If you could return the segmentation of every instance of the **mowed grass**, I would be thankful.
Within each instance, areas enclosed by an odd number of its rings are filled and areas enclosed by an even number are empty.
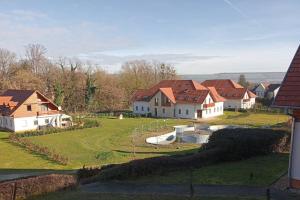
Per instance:
[[[102,165],[106,164],[127,162],[133,159],[143,158],[156,156],[169,155],[177,153],[183,153],[197,149],[200,145],[186,144],[180,144],[167,146],[157,147],[145,143],[146,133],[144,132],[140,132],[136,133],[134,138],[135,150],[136,153],[134,158],[133,151],[133,141],[132,143],[133,130],[137,127],[152,123],[154,127],[157,119],[143,118],[130,118],[121,120],[112,118],[99,118],[102,126],[98,128],[94,128],[72,131],[48,135],[27,138],[33,142],[43,146],[46,146],[51,148],[63,155],[69,158],[69,167],[74,168],[79,168],[84,165],[87,166]],[[185,120],[178,120],[166,120],[167,126],[189,123]],[[159,119],[159,121],[163,121],[163,119]]]
[[[246,113],[241,112],[225,111],[223,115],[208,121],[209,124],[214,124],[235,125],[242,125],[254,127],[268,126],[272,126],[279,125],[286,123],[288,121],[289,117],[288,115],[272,113],[262,113],[244,112]]]
[[[143,158],[184,153],[195,151],[199,148],[199,145],[189,144],[180,144],[176,143],[168,146],[159,146],[149,145],[145,143],[145,138],[155,133],[138,132],[134,138],[136,144],[135,149],[136,153],[134,158],[133,153],[133,148],[132,137],[134,128],[153,123],[157,121],[163,122],[163,119],[137,118],[126,118],[122,120],[107,118],[97,118],[103,125],[100,127],[59,133],[48,135],[27,138],[40,145],[46,146],[67,157],[70,159],[68,166],[63,166],[50,161],[46,157],[29,152],[9,142],[8,137],[9,133],[0,132],[0,169],[8,169],[12,170],[17,169],[76,169],[82,167],[83,165],[90,166],[127,162],[133,159]],[[288,120],[288,116],[284,115],[256,113],[225,112],[225,115],[208,121],[203,123],[218,124],[232,124],[258,126],[272,125],[284,123]],[[167,119],[166,122],[168,126],[184,124],[188,124],[192,122],[186,120]]]
[[[19,169],[23,171],[26,169],[30,172],[33,168],[36,172],[36,169],[59,169],[66,168],[48,160],[44,157],[27,151],[20,147],[10,143],[8,140],[8,137],[9,133],[4,132],[0,132],[0,170],[0,174],[7,173],[11,171],[12,172],[13,172],[15,168],[17,172]],[[7,170],[2,170],[5,169]]]
[[[230,162],[222,163],[201,168],[190,170],[184,170],[171,172],[166,174],[162,174],[151,176],[147,176],[136,179],[130,181],[145,183],[182,184],[187,184],[191,182],[191,176],[193,184],[214,184],[237,185],[263,186],[267,186],[287,172],[288,166],[289,154],[274,154],[270,155],[256,157],[241,161],[234,162]]]

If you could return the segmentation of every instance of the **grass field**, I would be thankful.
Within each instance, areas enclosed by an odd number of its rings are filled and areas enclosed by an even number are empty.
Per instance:
[[[191,175],[192,175],[192,182],[195,184],[214,184],[237,185],[264,186],[267,186],[277,179],[282,175],[287,172],[289,155],[287,154],[276,154],[264,156],[256,157],[246,160],[234,162],[222,163],[210,166],[192,170],[192,174],[190,170],[180,171],[171,172],[167,174],[162,174],[151,176],[142,177],[138,179],[131,180],[131,181],[145,183],[171,183],[175,184],[190,183],[191,181]]]
[[[82,192],[79,190],[74,190],[72,191],[66,191],[54,193],[37,197],[30,199],[31,200],[84,200],[100,200],[98,199],[105,200],[158,200],[262,200],[266,198],[262,198],[258,199],[256,198],[249,198],[227,197],[194,197],[192,198],[188,197],[168,196],[163,196],[141,195],[128,195],[106,194],[99,194]]]
[[[26,170],[49,169],[72,169],[81,167],[84,165],[99,165],[111,163],[117,163],[126,162],[134,159],[132,152],[133,148],[132,141],[132,132],[135,127],[156,122],[158,119],[140,118],[130,118],[121,120],[109,118],[99,118],[102,124],[100,128],[93,128],[74,131],[71,131],[48,135],[27,138],[38,144],[49,147],[63,155],[67,156],[70,160],[69,164],[66,166],[59,165],[48,160],[43,156],[34,154],[8,142],[8,133],[0,132],[0,174],[16,169]],[[257,126],[272,125],[283,123],[287,121],[288,117],[284,115],[257,113],[247,113],[225,112],[225,115],[208,121],[203,123],[218,124],[233,124]],[[144,132],[136,135],[135,139],[137,144],[135,149],[136,153],[136,158],[143,158],[156,156],[169,155],[179,153],[184,153],[196,150],[200,146],[191,144],[175,144],[168,146],[161,146],[157,147],[145,144],[145,138],[149,135]],[[186,120],[169,119],[165,121],[169,126],[190,123],[192,123]],[[163,122],[163,119],[158,120]]]
[[[208,123],[213,124],[227,124],[232,125],[230,124],[239,125],[244,125],[254,127],[269,126],[273,126],[288,122],[289,116],[281,114],[271,113],[252,113],[244,112],[246,113],[237,112],[225,111],[223,115],[217,118],[208,121]]]

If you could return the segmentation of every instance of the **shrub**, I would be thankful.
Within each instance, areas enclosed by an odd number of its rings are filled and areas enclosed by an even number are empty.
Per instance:
[[[225,129],[214,132],[210,138],[208,144],[204,145],[202,149],[207,149],[222,148],[224,153],[221,157],[221,160],[225,161],[238,160],[248,158],[253,156],[264,155],[274,152],[282,152],[288,149],[290,139],[290,135],[287,131],[283,130],[261,129],[250,129],[241,128],[237,129]]]
[[[47,147],[40,146],[36,144],[35,144],[28,140],[17,136],[17,134],[11,134],[9,137],[10,142],[14,143],[23,147],[30,151],[43,155],[45,155],[49,159],[54,161],[58,163],[63,165],[67,165],[68,161],[68,158],[61,155],[55,152]]]
[[[245,159],[254,156],[263,155],[275,152],[282,152],[288,148],[289,140],[289,135],[287,131],[282,130],[260,129],[223,129],[213,133],[208,144],[203,146],[197,154],[156,157],[137,160],[122,164],[108,166],[104,168],[91,169],[90,171],[86,168],[79,170],[79,177],[82,178],[93,177],[83,182],[90,182],[102,180],[123,179],[130,177],[136,177],[167,172],[171,170],[184,169],[195,167],[200,167],[219,162]]]
[[[44,135],[57,133],[69,131],[76,130],[84,129],[85,128],[89,128],[100,127],[101,125],[99,121],[91,119],[81,119],[80,122],[78,120],[77,125],[76,125],[65,128],[59,128],[51,127],[41,130],[27,131],[23,133],[19,133],[18,132],[17,137],[26,137],[39,136]],[[79,125],[82,124],[84,125]]]

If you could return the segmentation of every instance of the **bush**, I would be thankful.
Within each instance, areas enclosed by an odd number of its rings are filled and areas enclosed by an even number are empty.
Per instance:
[[[221,154],[219,149],[213,149],[198,153],[182,156],[166,156],[134,160],[127,163],[106,166],[98,169],[93,168],[89,169],[88,168],[84,168],[78,171],[78,177],[86,179],[90,176],[94,176],[93,178],[83,181],[86,183],[102,180],[119,180],[126,179],[129,177],[137,177],[142,176],[159,173],[164,173],[170,171],[170,170],[205,166],[218,161],[219,159],[217,155]]]
[[[57,133],[69,131],[76,130],[84,129],[85,128],[89,128],[100,127],[101,125],[99,121],[91,119],[81,119],[78,121],[74,121],[78,124],[76,125],[65,128],[58,128],[50,127],[46,129],[41,130],[27,131],[23,133],[19,133],[18,132],[17,137],[26,137],[39,136],[44,135]]]
[[[85,168],[79,171],[79,178],[86,178],[93,176],[95,176],[83,182],[88,182],[117,179],[117,180],[148,175],[153,174],[169,172],[170,170],[187,169],[194,167],[200,167],[224,161],[229,161],[245,159],[254,156],[264,155],[269,153],[285,151],[289,145],[289,135],[287,131],[282,130],[260,129],[223,129],[213,133],[208,144],[203,146],[197,154],[156,157],[132,161],[127,163],[107,166],[105,168],[89,169]]]
[[[264,155],[274,152],[281,152],[285,151],[289,148],[290,134],[286,131],[282,130],[262,129],[250,129],[240,128],[238,129],[225,129],[214,132],[210,138],[208,144],[204,145],[202,149],[207,149],[222,148],[224,153],[221,157],[221,161],[228,161],[245,159],[253,156]]]
[[[9,141],[25,148],[30,151],[43,155],[44,155],[49,159],[63,165],[67,165],[68,161],[68,158],[61,155],[52,150],[47,147],[40,146],[36,144],[35,144],[28,140],[21,137],[18,137],[17,134],[10,134],[9,139]]]

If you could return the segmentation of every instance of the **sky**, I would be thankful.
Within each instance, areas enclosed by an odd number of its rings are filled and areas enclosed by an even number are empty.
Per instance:
[[[52,59],[63,57],[77,58],[94,63],[111,72],[118,72],[124,62],[139,59],[153,60],[170,63],[176,68],[179,74],[198,74],[244,72],[275,72],[286,71],[300,42],[300,0],[294,0],[156,0],[46,0],[0,0],[0,48],[4,48],[17,53],[18,57],[23,57],[25,53],[25,46],[30,43],[38,43],[44,45],[47,49],[47,56]]]

